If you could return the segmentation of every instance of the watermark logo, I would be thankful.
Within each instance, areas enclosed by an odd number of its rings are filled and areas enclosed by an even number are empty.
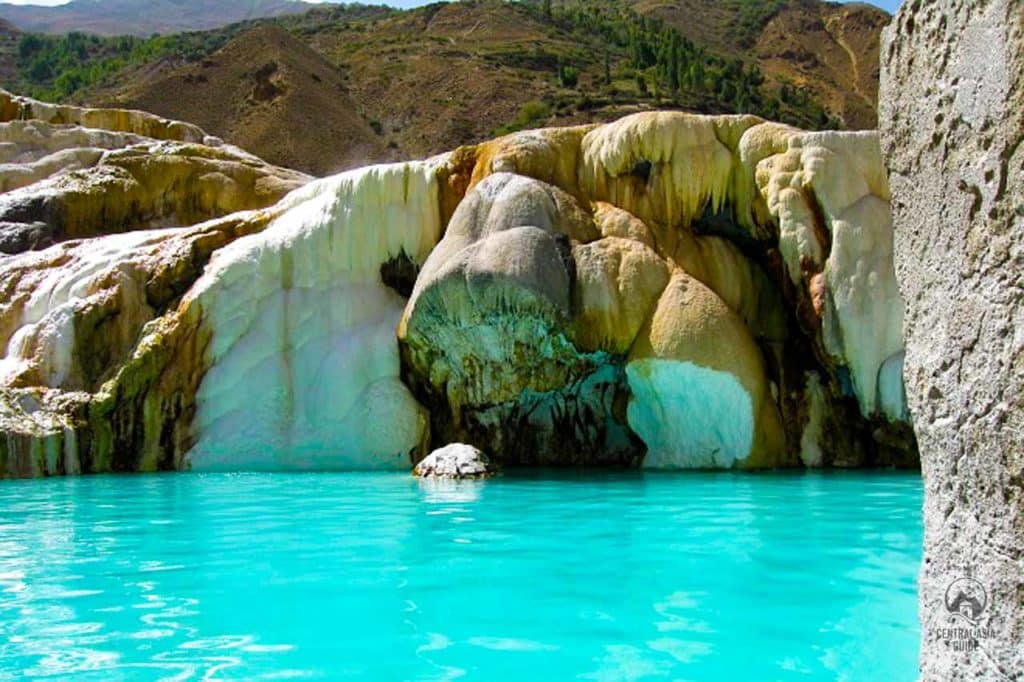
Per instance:
[[[952,650],[958,652],[971,652],[980,648],[982,642],[994,636],[994,630],[984,626],[990,606],[989,594],[980,582],[970,577],[962,577],[954,580],[948,584],[944,597],[945,613],[935,620],[944,622],[946,626],[935,628],[935,635]]]
[[[979,581],[966,577],[955,580],[949,584],[945,593],[945,606],[950,615],[952,620],[961,620],[970,626],[977,626],[980,618],[988,605],[988,593]]]

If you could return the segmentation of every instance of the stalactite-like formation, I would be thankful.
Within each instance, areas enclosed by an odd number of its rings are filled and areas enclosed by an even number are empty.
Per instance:
[[[675,468],[913,464],[916,457],[901,390],[901,302],[895,288],[887,182],[873,133],[807,133],[752,117],[709,117],[648,112],[605,125],[526,131],[425,161],[366,168],[310,183],[272,206],[199,224],[64,242],[3,260],[0,329],[6,348],[1,364],[0,424],[7,436],[0,463],[9,475],[190,467],[197,469],[300,469],[409,467],[433,445],[457,439],[483,446],[502,463],[605,464]],[[203,163],[228,163],[215,147],[142,147],[98,151],[103,162],[68,157],[91,172],[146,154],[194,158],[194,172],[164,183],[163,156],[131,167],[133,181],[155,193],[161,206],[204,207],[193,215],[170,209],[184,223],[229,209],[222,186],[249,181],[204,169]],[[150,224],[118,210],[117,192],[100,192],[80,211],[63,211],[65,235],[102,232],[108,215],[112,233]],[[59,170],[8,195],[62,206],[96,178]],[[92,138],[112,147],[135,143],[135,123]],[[283,178],[251,157],[236,158],[250,178]],[[252,192],[245,191],[239,207],[256,209]],[[69,141],[85,133],[60,131]]]

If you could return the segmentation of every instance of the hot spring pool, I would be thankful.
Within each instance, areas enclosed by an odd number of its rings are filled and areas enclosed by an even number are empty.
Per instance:
[[[784,679],[913,680],[917,670],[916,576],[921,544],[920,477],[901,474],[644,474],[572,475],[543,473],[441,487],[425,485],[404,474],[293,474],[128,476],[0,482],[0,680],[338,679],[619,680],[633,679],[766,680]]]

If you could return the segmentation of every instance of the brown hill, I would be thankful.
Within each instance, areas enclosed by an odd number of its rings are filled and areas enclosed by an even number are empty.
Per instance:
[[[240,34],[219,52],[196,64],[148,63],[119,75],[115,83],[78,98],[93,105],[139,108],[190,121],[274,163],[317,174],[367,161],[384,160],[398,156],[424,156],[490,137],[495,129],[515,119],[524,104],[562,95],[573,102],[578,95],[560,86],[556,77],[558,54],[568,54],[578,47],[569,36],[520,5],[494,1],[439,4],[405,12],[382,13],[355,19],[341,7],[310,11],[308,20],[290,34],[275,23],[262,22],[257,29]],[[321,81],[297,76],[280,101],[253,103],[254,72],[266,64],[300,58],[313,66],[287,69],[297,74],[317,73]],[[569,104],[561,112],[552,109],[530,123],[540,124],[607,117],[604,111],[579,112]],[[301,154],[289,149],[293,144],[305,147]],[[275,72],[270,81],[278,84],[281,75]],[[375,135],[368,124],[372,123],[382,134]],[[274,57],[267,51],[278,44]]]
[[[358,107],[348,92],[343,73],[316,52],[279,27],[269,24],[247,31],[201,62],[182,66],[160,65],[135,71],[122,87],[95,98],[100,105],[154,111],[166,117],[189,121],[222,138],[276,164],[322,175],[388,158],[389,154],[369,123],[360,116]]]
[[[0,16],[24,31],[47,33],[85,32],[100,35],[129,35],[146,36],[156,33],[169,33],[210,29],[249,19],[299,13],[309,10],[310,4],[294,0],[73,0],[67,4],[55,6],[19,5],[0,3]]]
[[[0,82],[7,83],[15,79],[18,71],[17,62],[18,45],[21,35],[17,28],[5,20],[0,19]]]
[[[849,128],[877,128],[877,103],[880,68],[879,61],[879,41],[881,30],[892,19],[886,12],[867,4],[838,5],[809,1],[794,3],[774,17],[763,30],[754,49],[759,64],[769,78],[792,82],[804,87],[833,111],[839,114]]]
[[[344,7],[324,7],[299,17],[275,21],[339,68],[346,87],[367,121],[372,122],[381,133],[380,141],[404,156],[422,156],[489,138],[505,126],[524,127],[610,120],[638,110],[674,107],[706,113],[726,113],[730,111],[720,100],[685,96],[674,102],[653,87],[641,91],[620,47],[611,64],[612,83],[605,83],[604,44],[600,35],[582,36],[565,22],[546,17],[535,4],[502,2],[498,0],[468,0],[464,2],[440,3],[409,11],[356,14]],[[223,106],[224,87],[203,84],[211,69],[203,63],[176,68],[171,60],[165,64],[148,63],[120,75],[112,85],[86,93],[78,99],[90,104],[138,107],[170,117],[188,119],[242,146],[251,135],[240,111]],[[251,33],[235,36],[230,48],[243,56],[238,66],[244,73],[264,62],[262,41]],[[272,162],[318,173],[325,165],[312,166],[285,156],[273,144],[255,147],[247,147]],[[570,64],[578,72],[577,83],[569,86],[559,78],[560,64]],[[330,136],[327,144],[313,143],[321,155],[328,156],[337,148]],[[284,136],[291,126],[282,120],[271,126],[268,116],[266,126]],[[304,111],[316,111],[317,119],[332,120],[319,106],[303,106]],[[205,112],[212,107],[224,115],[215,121]],[[219,65],[225,59],[216,53],[209,60]],[[320,139],[320,133],[312,132],[311,141]],[[388,153],[365,158],[385,159]]]
[[[747,51],[747,47],[743,47],[736,25],[737,12],[731,3],[718,0],[625,0],[633,9],[642,15],[655,17],[676,28],[683,36],[716,52],[732,56],[739,56]]]
[[[674,108],[703,113],[752,112],[805,127],[865,127],[874,127],[878,32],[888,15],[868,6],[842,6],[807,0],[562,0],[550,14],[536,1],[466,0],[405,11],[326,5],[305,14],[230,26],[216,31],[171,36],[160,45],[146,46],[148,57],[69,97],[81,103],[136,107],[192,122],[273,162],[320,174],[368,161],[425,155],[485,139],[506,129],[609,120],[638,110]],[[687,73],[704,59],[699,83],[671,91],[664,68],[651,62],[638,67],[628,36],[647,30],[639,16],[656,16],[691,42]],[[757,96],[736,96],[756,64],[767,79]],[[667,38],[652,28],[646,40],[656,55]],[[23,60],[20,75],[31,74],[33,59]]]
[[[841,4],[813,0],[628,0],[637,12],[659,18],[691,40],[712,50],[758,64],[770,81],[779,86],[786,84],[803,87],[841,118],[847,128],[874,128],[877,124],[877,97],[879,70],[879,39],[881,30],[892,18],[884,11],[867,3]]]
[[[567,36],[518,5],[494,2],[440,4],[374,21],[370,26],[344,33],[324,32],[312,36],[312,45],[333,61],[346,66],[354,98],[363,103],[368,114],[380,122],[388,135],[409,155],[421,156],[488,138],[496,128],[513,120],[525,103],[556,95],[560,88],[555,76],[558,55],[575,47]]]

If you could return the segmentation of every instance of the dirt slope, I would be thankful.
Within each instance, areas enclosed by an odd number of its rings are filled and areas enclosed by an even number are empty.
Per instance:
[[[112,85],[87,94],[83,103],[135,107],[192,122],[274,163],[318,174],[372,160],[420,157],[491,137],[496,128],[514,119],[523,104],[559,93],[556,53],[568,54],[579,47],[568,37],[517,5],[493,2],[439,4],[415,10],[354,20],[347,14],[336,20],[333,7],[310,12],[312,30],[287,32],[269,21],[239,36],[205,62],[148,64],[120,75]],[[255,92],[258,69],[271,62],[280,65],[259,92]],[[537,123],[572,119],[576,111],[566,111],[561,119],[554,112]],[[540,46],[540,57],[522,59]]]
[[[380,121],[387,135],[409,154],[417,157],[489,137],[497,127],[513,119],[522,105],[558,90],[554,72],[557,67],[554,56],[541,56],[531,63],[519,63],[518,57],[543,44],[542,55],[571,50],[575,46],[555,29],[513,5],[498,3],[454,3],[433,6],[375,22],[368,30],[340,39],[326,32],[314,36],[313,46],[333,61],[346,65],[354,97],[365,105],[369,116]]]
[[[18,72],[16,61],[19,41],[21,34],[13,25],[0,18],[0,81],[5,83],[14,79]]]
[[[389,157],[382,141],[362,115],[349,93],[342,72],[279,26],[263,25],[243,34],[200,63],[165,69],[153,68],[138,72],[127,86],[96,98],[101,105],[135,108],[156,112],[166,117],[189,121],[273,163],[318,175],[323,175]]]
[[[841,115],[848,128],[873,128],[877,126],[877,105],[879,74],[879,40],[881,29],[892,19],[886,12],[866,4],[835,5],[810,1],[794,3],[771,20],[761,34],[753,50],[762,69],[769,78],[789,81],[805,87],[832,110]]]

